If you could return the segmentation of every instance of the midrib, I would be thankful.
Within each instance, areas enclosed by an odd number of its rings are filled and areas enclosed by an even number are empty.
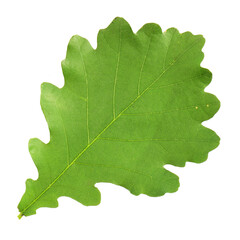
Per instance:
[[[54,179],[52,183],[50,183],[48,187],[39,194],[25,209],[19,214],[19,218],[21,218],[24,214],[25,211],[30,207],[44,194],[48,191],[69,168],[82,156],[84,152],[86,152],[88,148],[90,148],[106,130],[119,118],[120,118],[123,113],[130,107],[146,92],[168,71],[171,67],[175,65],[178,60],[190,49],[197,43],[199,39],[198,39],[188,48],[181,54],[180,54],[178,58],[170,64],[169,65],[148,87],[130,103],[123,111],[119,113],[119,115],[110,122],[95,138],[92,142],[87,145],[83,151],[79,153],[71,163]]]
[[[160,79],[165,72],[173,65],[171,65],[163,71],[158,77],[158,78],[153,81],[152,84],[150,84],[148,88],[147,88],[130,103],[123,111],[104,128],[91,143],[87,145],[83,151],[79,153],[71,163],[55,178],[52,183],[50,183],[48,187],[39,194],[23,211],[21,211],[20,215],[24,215],[24,212],[30,207],[44,194],[51,188],[66,171],[80,158],[87,149],[92,146],[104,132],[119,118],[120,118],[122,114],[138,100],[156,81]]]

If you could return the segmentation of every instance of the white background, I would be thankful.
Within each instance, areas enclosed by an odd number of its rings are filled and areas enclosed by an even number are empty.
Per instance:
[[[2,0],[0,4],[0,151],[0,239],[6,240],[19,239],[30,240],[47,239],[121,240],[126,239],[202,240],[223,239],[240,240],[240,198],[239,194],[240,186],[240,113],[240,80],[239,76],[240,62],[240,22],[238,1],[204,0],[195,1],[179,0],[116,1],[112,0],[82,1],[50,1]],[[35,215],[18,220],[17,204],[25,190],[25,179],[30,178],[37,179],[38,173],[28,152],[28,139],[36,136],[45,142],[49,142],[49,132],[40,107],[40,84],[47,81],[59,86],[63,86],[63,79],[60,62],[64,59],[68,42],[72,35],[77,34],[87,38],[95,48],[98,29],[107,27],[116,16],[124,17],[130,24],[135,32],[144,24],[148,22],[158,23],[164,31],[170,27],[176,27],[181,32],[190,31],[194,34],[202,34],[207,39],[204,48],[205,58],[202,65],[213,72],[213,81],[206,90],[215,94],[221,100],[221,108],[214,118],[203,124],[216,131],[221,138],[221,145],[209,154],[209,160],[201,165],[188,163],[185,168],[168,167],[180,177],[181,186],[178,192],[154,199],[143,195],[137,197],[130,194],[128,190],[112,184],[96,184],[102,194],[102,203],[95,207],[86,207],[69,198],[63,197],[59,199],[59,207],[54,209],[48,208],[40,208]]]

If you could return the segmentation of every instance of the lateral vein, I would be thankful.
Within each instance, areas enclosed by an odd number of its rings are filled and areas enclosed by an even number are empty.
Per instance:
[[[117,62],[115,76],[114,82],[113,95],[113,119],[117,118],[116,117],[116,87],[118,75],[118,72],[120,59],[121,41],[121,25],[120,23],[119,30],[119,44],[118,49]]]

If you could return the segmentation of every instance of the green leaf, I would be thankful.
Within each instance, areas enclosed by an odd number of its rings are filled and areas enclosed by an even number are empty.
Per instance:
[[[20,217],[35,214],[37,209],[41,207],[58,207],[57,199],[61,196],[68,196],[85,205],[96,205],[100,203],[100,192],[94,185],[99,182],[108,182],[125,187],[134,195],[145,194],[151,196],[160,196],[168,192],[176,192],[179,186],[179,180],[177,176],[164,168],[166,164],[183,167],[187,161],[191,162],[200,163],[206,160],[209,152],[218,146],[219,138],[213,131],[200,124],[210,118],[218,111],[220,104],[218,100],[214,95],[204,92],[204,88],[210,83],[212,76],[208,70],[199,66],[204,56],[201,50],[204,44],[204,38],[200,35],[193,35],[189,32],[180,34],[177,29],[172,28],[163,33],[158,25],[152,23],[144,25],[135,35],[128,24],[123,18],[117,18],[105,29],[99,31],[97,41],[97,49],[93,49],[87,40],[79,36],[73,36],[69,42],[66,59],[61,63],[66,84],[60,89],[48,83],[43,83],[41,93],[41,106],[48,124],[50,132],[50,142],[46,144],[38,139],[31,139],[29,143],[29,150],[39,173],[38,180],[27,179],[26,184],[26,191],[19,204]]]

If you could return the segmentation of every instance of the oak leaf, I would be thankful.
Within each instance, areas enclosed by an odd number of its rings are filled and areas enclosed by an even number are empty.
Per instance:
[[[19,204],[20,217],[35,214],[37,209],[41,207],[58,207],[57,199],[61,196],[68,196],[85,205],[96,205],[100,203],[100,193],[95,184],[101,182],[108,182],[125,187],[134,195],[145,194],[151,196],[160,196],[168,192],[176,192],[179,186],[179,180],[177,176],[164,168],[166,164],[183,167],[187,161],[198,163],[205,161],[209,152],[218,146],[219,138],[213,131],[200,124],[210,118],[218,111],[220,104],[218,100],[214,95],[204,92],[204,88],[210,83],[212,76],[210,71],[199,66],[204,56],[201,50],[205,40],[201,35],[194,35],[189,32],[180,34],[177,29],[172,28],[163,33],[158,25],[152,23],[144,25],[135,35],[127,22],[121,18],[117,18],[105,29],[99,31],[97,39],[97,48],[93,49],[87,40],[79,36],[73,36],[69,42],[66,58],[62,63],[65,85],[60,89],[48,83],[43,83],[41,89],[41,106],[48,124],[50,132],[50,142],[46,144],[38,139],[31,139],[29,143],[29,150],[39,173],[38,180],[28,179],[26,183],[26,191]]]

